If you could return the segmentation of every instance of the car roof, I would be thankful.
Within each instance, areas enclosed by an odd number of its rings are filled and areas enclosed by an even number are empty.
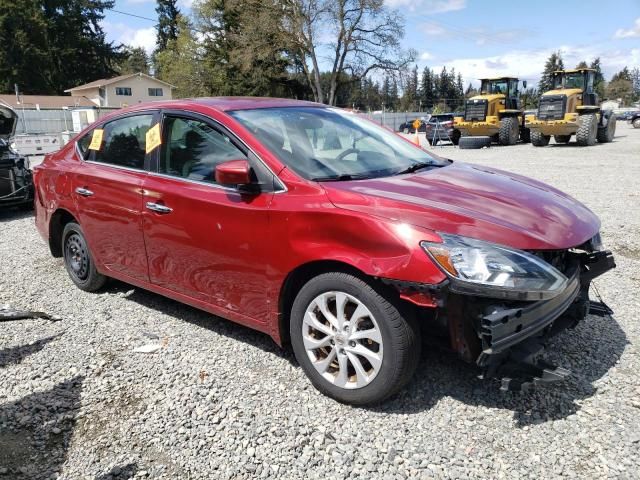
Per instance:
[[[125,111],[133,111],[141,109],[156,108],[187,108],[193,106],[205,106],[220,111],[242,110],[262,108],[291,107],[329,107],[323,104],[307,101],[278,98],[262,97],[204,97],[202,98],[190,98],[149,102],[130,107]]]

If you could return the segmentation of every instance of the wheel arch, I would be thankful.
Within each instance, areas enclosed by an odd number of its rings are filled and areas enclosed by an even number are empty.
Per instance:
[[[306,283],[313,278],[324,273],[337,272],[350,274],[367,282],[375,288],[390,293],[394,290],[380,281],[356,267],[348,263],[337,260],[315,260],[299,265],[287,275],[280,288],[278,299],[278,329],[276,341],[281,345],[289,343],[290,339],[289,331],[290,317],[290,312],[297,294]]]
[[[66,225],[71,222],[78,222],[71,212],[63,208],[58,208],[52,215],[49,224],[49,245],[50,251],[53,256],[58,258],[63,256],[62,247],[62,234]]]

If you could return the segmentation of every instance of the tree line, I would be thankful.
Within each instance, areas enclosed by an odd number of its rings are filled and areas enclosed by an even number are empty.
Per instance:
[[[191,15],[183,15],[175,0],[156,0],[157,34],[155,50],[148,56],[144,49],[108,42],[101,26],[105,11],[114,8],[114,0],[0,0],[0,40],[7,48],[0,50],[0,91],[11,92],[17,83],[23,93],[60,94],[70,87],[119,74],[145,72],[175,85],[174,96],[250,95],[277,96],[305,99],[361,110],[416,111],[450,111],[463,109],[465,99],[478,93],[470,83],[465,90],[461,74],[445,66],[439,72],[428,66],[421,70],[414,64],[416,52],[403,48],[404,20],[397,10],[387,8],[381,0],[202,0],[193,4]],[[621,98],[626,105],[640,99],[640,70],[624,68],[606,82],[601,70],[600,58],[588,64],[582,61],[578,66],[589,66],[597,70],[596,89],[601,98]],[[551,88],[551,72],[565,67],[561,54],[555,51],[546,62],[538,86],[520,92],[526,108],[534,108],[541,93]]]

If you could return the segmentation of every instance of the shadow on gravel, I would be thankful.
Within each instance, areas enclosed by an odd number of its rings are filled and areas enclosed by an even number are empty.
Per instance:
[[[65,460],[75,424],[75,418],[80,405],[80,396],[84,377],[75,377],[55,386],[50,390],[29,395],[14,402],[0,405],[0,471],[5,472],[4,478],[15,480],[48,478],[60,470]]]
[[[124,293],[134,290],[126,298],[146,307],[170,316],[180,321],[185,321],[218,334],[233,338],[261,349],[266,352],[277,356],[297,365],[293,354],[287,349],[281,349],[268,335],[185,304],[137,287],[115,280],[110,280],[105,291],[113,294]]]
[[[576,401],[590,397],[598,392],[592,383],[602,377],[616,364],[628,342],[626,335],[614,318],[609,319],[590,316],[573,330],[568,330],[551,341],[546,350],[546,358],[555,364],[570,369],[572,374],[567,381],[540,388],[534,392],[500,392],[498,380],[481,380],[477,378],[478,372],[476,368],[461,361],[452,353],[441,348],[425,346],[416,375],[408,387],[383,404],[373,409],[380,412],[409,414],[428,410],[444,398],[450,397],[469,405],[513,411],[514,420],[519,427],[538,424],[567,417],[581,409]]]
[[[450,397],[470,405],[511,410],[518,427],[564,418],[576,412],[580,408],[576,401],[593,396],[598,390],[591,384],[607,373],[617,362],[628,343],[627,337],[616,320],[589,316],[573,330],[568,330],[552,340],[547,347],[546,359],[573,372],[566,382],[540,388],[534,392],[500,392],[498,380],[481,380],[477,378],[479,371],[473,366],[460,361],[456,355],[438,345],[423,348],[423,354],[414,379],[405,389],[381,405],[368,408],[373,411],[407,414],[422,412],[431,408],[444,398]],[[298,365],[289,349],[281,349],[266,335],[167,298],[135,287],[135,291],[127,296],[130,300],[178,319],[249,344]],[[123,293],[134,288],[124,283],[112,281],[108,290],[111,293]]]
[[[138,470],[137,464],[133,463],[128,464],[115,466],[108,472],[95,477],[95,480],[127,480],[133,478],[136,474]]]
[[[22,219],[35,216],[32,210],[26,210],[18,208],[9,208],[7,209],[0,209],[0,223],[8,222]]]
[[[23,361],[28,356],[38,352],[43,349],[45,345],[61,336],[63,334],[59,334],[41,339],[31,344],[8,348],[0,350],[0,368],[13,364],[17,364]]]

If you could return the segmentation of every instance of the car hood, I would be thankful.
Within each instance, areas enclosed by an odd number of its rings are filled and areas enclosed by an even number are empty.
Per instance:
[[[8,140],[13,137],[16,129],[18,118],[17,114],[13,109],[9,107],[4,105],[0,105],[0,139]]]
[[[405,175],[353,181],[323,183],[328,196],[335,206],[393,220],[444,233],[457,234],[522,249],[535,250],[564,249],[581,245],[599,232],[600,221],[588,208],[569,196],[541,182],[496,169],[456,162],[447,166]]]

